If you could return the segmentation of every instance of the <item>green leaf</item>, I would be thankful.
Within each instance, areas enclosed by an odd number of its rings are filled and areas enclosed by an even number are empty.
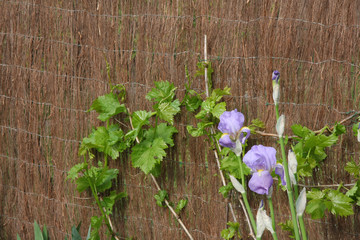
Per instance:
[[[188,201],[187,199],[181,199],[178,203],[175,210],[175,211],[178,215],[182,209],[187,205]]]
[[[350,197],[354,202],[358,202],[358,201],[360,198],[360,180],[358,180],[354,186],[349,190],[346,192],[346,196]]]
[[[91,229],[90,240],[100,240],[99,231],[101,227],[103,221],[103,217],[100,217],[95,216],[91,217]]]
[[[34,223],[34,230],[35,240],[44,240],[42,232],[40,227],[36,221]]]
[[[230,182],[225,186],[223,186],[219,188],[219,193],[221,193],[225,199],[226,198],[227,198],[230,191],[234,188],[231,182]]]
[[[142,126],[150,124],[149,123],[149,118],[155,114],[154,112],[140,111],[134,111],[132,115],[132,122],[134,129],[140,129]]]
[[[211,94],[211,99],[215,101],[216,102],[220,101],[221,100],[223,96],[232,94],[230,92],[231,88],[227,87],[223,88],[225,89],[214,89]]]
[[[197,124],[197,128],[193,128],[195,127],[189,125],[187,126],[187,130],[191,136],[196,137],[198,137],[207,134],[206,128],[209,127],[210,127],[215,123],[211,122],[200,122]]]
[[[294,226],[293,225],[292,220],[288,220],[285,222],[281,222],[278,224],[281,228],[282,230],[287,231],[290,233],[289,237],[293,239],[294,238],[295,238],[294,230]]]
[[[219,119],[222,114],[226,111],[226,103],[224,102],[220,102],[222,103],[219,103],[216,105],[215,106],[211,111],[212,115]]]
[[[76,181],[77,189],[79,193],[83,192],[84,191],[89,188],[90,188],[89,181],[87,176],[83,176],[76,179]]]
[[[49,236],[48,231],[46,227],[46,225],[44,225],[43,230],[43,236],[44,240],[49,240],[50,239]]]
[[[88,111],[94,110],[98,113],[99,113],[98,119],[102,121],[106,121],[112,117],[122,112],[126,112],[126,108],[124,104],[120,104],[118,98],[112,93],[110,93],[103,96],[98,97],[93,103],[91,107]]]
[[[185,95],[184,100],[183,98],[183,103],[188,111],[193,112],[197,110],[200,106],[202,102],[202,99],[198,96],[197,95],[193,96]]]
[[[176,86],[175,88],[173,83],[170,84],[168,81],[161,81],[159,82],[155,82],[155,88],[151,88],[153,89],[147,94],[145,98],[148,100],[153,100],[158,102],[163,101],[171,101],[175,95]]]
[[[134,167],[138,167],[146,174],[147,174],[155,167],[156,163],[160,163],[162,160],[165,155],[166,157],[166,152],[163,150],[167,148],[167,146],[165,142],[162,138],[157,138],[153,141],[144,141],[139,144],[135,145],[132,149],[131,157],[132,161]]]
[[[20,236],[17,234],[17,240],[21,240]]]
[[[172,137],[173,134],[178,132],[176,128],[172,126],[169,126],[165,123],[161,123],[155,128],[151,128],[147,131],[145,135],[147,139],[148,140],[152,141],[157,138],[159,138],[163,139],[165,143],[171,146],[174,146],[174,143]]]
[[[255,131],[260,129],[264,129],[265,127],[264,121],[263,123],[262,121],[258,119],[254,119],[250,122],[252,123],[248,126],[251,131],[251,134],[255,134]]]
[[[125,150],[127,146],[124,140],[124,134],[122,130],[116,125],[110,125],[108,128],[101,126],[95,130],[93,129],[92,133],[88,137],[83,139],[79,152],[83,154],[85,153],[84,149],[88,150],[93,149],[97,150],[98,152],[102,152],[108,155],[113,159],[118,158],[119,152]]]
[[[119,170],[117,169],[107,169],[106,167],[102,168],[95,168],[95,167],[91,169],[94,169],[94,176],[93,176],[95,181],[94,182],[98,193],[99,192],[103,192],[106,190],[111,188],[112,184],[112,180],[116,178],[119,172]]]
[[[226,224],[230,227],[226,229],[223,229],[221,232],[221,237],[227,240],[231,239],[236,236],[235,235],[237,232],[237,236],[240,238],[241,236],[238,230],[239,230],[239,223],[233,222],[229,222]]]
[[[311,200],[307,203],[306,210],[307,213],[310,214],[312,219],[319,219],[323,217],[326,209],[325,203],[324,205],[323,200],[319,199],[313,199],[315,200]]]
[[[326,135],[319,135],[318,137],[318,141],[317,146],[320,147],[328,147],[333,145],[337,142],[338,138],[336,135],[324,136]]]
[[[100,165],[99,169],[98,167],[92,166],[81,178],[80,176],[77,180],[76,179],[77,189],[80,193],[84,191],[89,188],[90,188],[90,183],[94,184],[94,185],[99,193],[111,188],[113,179],[116,178],[119,170],[117,169],[109,169]]]
[[[157,116],[158,114],[159,118],[170,123],[172,125],[173,125],[174,117],[179,111],[180,113],[180,103],[178,99],[174,100],[176,101],[170,102],[163,102],[158,105],[155,109],[157,112]]]
[[[341,216],[348,216],[354,214],[352,204],[351,205],[352,199],[340,192],[335,190],[330,190],[328,194],[328,198],[331,202],[331,208],[329,209],[333,215],[334,214]]]
[[[291,128],[294,134],[298,136],[303,138],[307,135],[313,132],[307,128],[302,126],[298,124],[294,124],[296,125],[292,125]]]
[[[240,162],[237,156],[234,153],[230,152],[229,151],[229,155],[225,157],[221,160],[221,169],[227,171],[236,178],[238,179],[242,179],[241,178]],[[242,162],[241,163],[243,168],[244,174],[244,176],[250,175],[251,171],[247,166],[247,165]]]
[[[117,201],[127,196],[127,194],[123,192],[119,193],[116,193],[116,191],[112,191],[109,196],[103,198],[101,202],[100,202],[103,208],[105,208],[106,215],[108,215],[112,214],[112,210],[115,203]]]
[[[333,134],[336,136],[338,136],[345,133],[346,132],[346,128],[345,126],[338,123],[336,123],[334,127]]]
[[[351,174],[353,174],[355,178],[359,178],[360,176],[360,164],[358,165],[352,158],[352,161],[348,162],[347,163],[344,169]]]
[[[326,193],[317,189],[312,189],[312,190],[307,192],[306,195],[308,199],[313,199],[315,200],[324,199],[326,195]]]
[[[72,230],[71,233],[72,231],[71,237],[72,235],[72,240],[82,240],[81,235],[79,232],[79,228],[78,230],[75,226],[72,226]]]
[[[87,164],[83,162],[84,163],[80,163],[75,165],[69,170],[67,174],[69,175],[66,178],[66,180],[71,179],[73,181],[78,177],[78,173],[87,168]]]
[[[163,190],[159,190],[157,194],[155,195],[154,196],[155,200],[156,198],[156,204],[161,207],[165,206],[163,204],[165,200],[166,199],[168,198],[168,194],[167,191]]]
[[[352,131],[353,129],[354,136],[356,136],[357,138],[358,133],[359,123],[355,123],[354,125],[353,123]]]

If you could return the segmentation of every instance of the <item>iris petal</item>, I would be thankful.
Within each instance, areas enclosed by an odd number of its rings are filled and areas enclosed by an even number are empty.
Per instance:
[[[270,147],[266,147],[262,145],[256,145],[251,148],[251,150],[246,153],[243,159],[244,163],[250,168],[254,171],[260,170],[261,169],[269,171],[271,171],[276,164],[276,151],[274,148]]]
[[[275,167],[275,173],[280,176],[282,184],[282,185],[286,185],[286,182],[284,177],[285,175],[283,166],[280,164],[276,164]]]
[[[236,143],[231,140],[229,135],[227,134],[223,134],[223,135],[219,140],[219,144],[224,147],[233,148],[237,147],[236,146]]]
[[[245,127],[244,126],[241,130],[240,140],[242,144],[245,144],[245,141],[249,138],[251,131],[249,128]],[[244,133],[246,133],[246,135],[244,138]]]
[[[220,122],[218,126],[218,129],[223,133],[227,133],[233,136],[235,136],[238,131],[242,128],[244,121],[244,115],[240,112],[236,111],[238,110],[236,109],[232,111],[225,111],[220,117]]]
[[[273,179],[271,175],[268,171],[259,171],[255,173],[254,173],[251,178],[249,182],[249,188],[253,191],[259,194],[268,194],[268,192],[273,183]]]

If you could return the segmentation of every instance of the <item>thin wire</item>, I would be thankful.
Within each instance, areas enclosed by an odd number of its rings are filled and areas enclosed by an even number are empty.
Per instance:
[[[44,8],[72,13],[84,13],[88,14],[93,17],[123,18],[128,17],[134,18],[145,17],[165,18],[184,19],[188,19],[192,21],[195,19],[201,18],[212,19],[217,21],[232,22],[246,24],[255,23],[261,21],[275,20],[280,21],[293,21],[311,24],[326,28],[338,27],[338,26],[346,28],[359,28],[360,26],[356,24],[350,25],[343,24],[339,23],[329,24],[325,24],[318,22],[311,21],[303,19],[295,18],[272,17],[270,16],[261,16],[257,18],[248,20],[237,19],[233,19],[221,18],[210,15],[200,15],[196,16],[190,15],[175,15],[153,14],[124,14],[118,15],[100,14],[96,14],[92,12],[82,9],[69,9],[57,7],[41,5],[39,4],[26,2],[12,1],[4,1],[5,3],[14,4],[19,4],[29,6],[35,6],[40,8]]]
[[[15,128],[7,126],[0,125],[0,128],[6,129],[17,132],[24,132],[28,134],[43,138],[52,139],[54,139],[66,142],[70,142],[81,143],[81,141],[72,139],[66,139],[54,136],[46,135],[41,135],[37,133],[31,132],[24,129],[19,128]]]
[[[43,194],[41,194],[33,192],[24,191],[14,186],[3,184],[0,183],[0,186],[2,186],[6,188],[11,189],[16,192],[31,196],[39,197],[43,198],[48,201],[52,201],[62,205],[71,206],[82,208],[92,209],[96,210],[98,209],[92,206],[78,204],[70,202],[62,201],[55,198],[51,198]]]
[[[16,35],[21,37],[37,39],[45,39],[46,41],[53,42],[61,44],[68,45],[83,47],[87,47],[104,52],[114,52],[114,53],[118,52],[133,53],[141,53],[149,55],[154,55],[166,57],[173,57],[179,55],[189,54],[196,55],[200,56],[200,53],[190,50],[179,52],[170,53],[162,52],[152,52],[134,49],[130,50],[126,49],[120,50],[113,50],[104,48],[100,48],[90,45],[86,45],[71,43],[50,39],[46,39],[43,37],[34,36],[17,33],[0,32],[0,35]],[[291,61],[300,63],[304,63],[316,65],[320,65],[326,63],[333,62],[340,63],[352,66],[360,69],[360,65],[355,64],[350,62],[346,60],[340,60],[331,58],[320,61],[314,62],[316,61],[311,61],[284,57],[268,56],[255,56],[243,57],[241,56],[237,57],[233,56],[229,56],[209,55],[210,61],[219,60],[231,60],[235,59],[239,60],[248,60],[267,59],[280,60]],[[96,79],[90,79],[94,81],[96,80],[100,82],[107,83],[106,82]],[[63,77],[69,75],[57,75]]]

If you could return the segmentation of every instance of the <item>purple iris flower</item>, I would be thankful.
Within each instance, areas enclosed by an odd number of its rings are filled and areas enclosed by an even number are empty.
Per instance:
[[[253,191],[259,194],[268,194],[269,190],[273,183],[273,179],[271,173],[275,168],[275,173],[281,177],[282,185],[286,185],[284,177],[284,169],[282,165],[276,163],[276,150],[272,147],[266,147],[262,145],[256,145],[251,148],[251,150],[246,153],[242,161],[252,170],[253,174],[249,182],[249,188]]]
[[[277,84],[280,76],[280,75],[279,71],[275,70],[272,74],[272,80],[276,81]]]
[[[239,140],[240,144],[244,144],[246,140],[250,135],[250,129],[246,127],[243,127],[244,121],[244,115],[240,112],[238,112],[236,108],[235,110],[231,111],[225,111],[220,117],[220,122],[218,126],[218,128],[223,134],[219,140],[219,144],[224,147],[228,147],[234,150],[237,146],[235,141]],[[245,137],[244,133],[246,133]]]

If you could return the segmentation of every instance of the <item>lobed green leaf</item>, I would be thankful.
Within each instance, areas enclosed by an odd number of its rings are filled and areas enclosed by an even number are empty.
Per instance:
[[[112,117],[122,112],[126,112],[126,108],[124,104],[120,104],[119,100],[118,100],[117,96],[112,93],[110,93],[103,96],[98,97],[93,103],[88,111],[90,111],[94,110],[98,113],[99,113],[98,119],[102,121],[106,121]]]

